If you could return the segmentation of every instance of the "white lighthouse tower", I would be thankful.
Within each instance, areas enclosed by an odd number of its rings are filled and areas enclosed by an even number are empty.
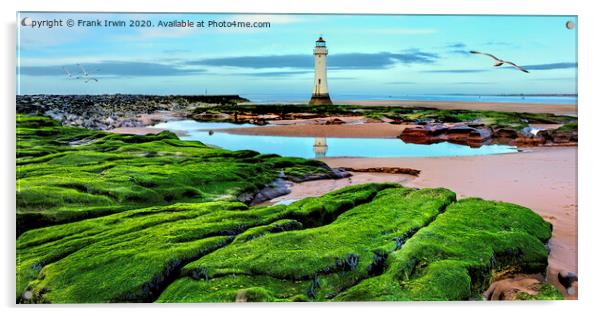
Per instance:
[[[326,57],[328,53],[325,40],[320,36],[316,42],[314,50],[315,62],[315,70],[314,83],[312,95],[309,105],[333,105],[329,95],[327,83],[327,70]]]

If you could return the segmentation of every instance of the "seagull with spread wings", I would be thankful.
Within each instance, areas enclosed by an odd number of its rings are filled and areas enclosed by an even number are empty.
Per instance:
[[[67,79],[74,79],[76,80],[81,78],[78,76],[73,76],[73,75],[67,68],[63,66],[63,70],[67,76]]]
[[[82,74],[81,79],[84,79],[85,84],[86,83],[90,81],[93,81],[98,82],[98,79],[90,76],[90,75],[86,70],[81,64],[77,64],[78,68],[79,67]]]
[[[494,65],[494,67],[498,67],[504,64],[508,64],[514,67],[523,72],[528,73],[530,72],[528,71],[522,67],[521,67],[510,61],[506,61],[498,58],[492,54],[475,51],[470,51],[470,53],[475,54],[479,54],[488,56],[494,59],[496,62]]]
[[[81,64],[77,64],[77,65],[79,68],[83,76],[88,76],[89,74]]]

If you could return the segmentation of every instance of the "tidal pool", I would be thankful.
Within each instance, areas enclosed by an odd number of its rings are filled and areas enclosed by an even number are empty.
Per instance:
[[[484,155],[517,152],[517,147],[505,145],[486,145],[476,148],[446,142],[427,145],[406,143],[396,138],[350,138],[296,137],[231,134],[215,130],[225,128],[244,128],[254,125],[248,124],[241,124],[210,122],[198,122],[190,120],[165,122],[156,125],[153,127],[176,131],[183,131],[187,133],[179,138],[186,140],[197,140],[209,145],[231,150],[241,150],[245,149],[252,150],[265,154],[275,154],[286,156],[309,158],[332,157],[425,157],[448,156],[463,156]]]

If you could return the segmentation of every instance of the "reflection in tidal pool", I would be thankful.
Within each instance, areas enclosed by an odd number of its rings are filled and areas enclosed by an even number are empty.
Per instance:
[[[185,131],[186,135],[179,137],[185,140],[197,140],[206,144],[232,150],[241,150],[245,149],[252,150],[265,154],[275,154],[286,156],[309,158],[332,157],[420,157],[484,155],[517,152],[516,147],[505,145],[488,145],[475,148],[446,142],[427,145],[405,143],[401,140],[396,138],[335,138],[313,137],[295,137],[231,134],[215,130],[222,128],[244,128],[252,125],[244,124],[186,121],[172,121],[159,124],[153,127],[177,131]]]

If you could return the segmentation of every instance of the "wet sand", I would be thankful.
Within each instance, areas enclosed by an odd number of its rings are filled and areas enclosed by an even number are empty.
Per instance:
[[[370,173],[358,172],[353,172],[351,178],[320,180],[298,183],[289,182],[289,189],[292,191],[289,194],[275,198],[266,202],[262,203],[262,205],[271,205],[281,203],[287,204],[307,197],[316,197],[342,188],[351,185],[370,183],[395,182],[405,185],[414,178],[414,176],[402,174]]]
[[[401,100],[335,100],[335,104],[345,104],[367,106],[390,106],[413,107],[426,107],[440,109],[479,110],[489,110],[507,112],[549,113],[568,115],[577,115],[577,104],[549,104],[527,103],[481,102],[451,101],[433,101],[417,100],[413,101]]]
[[[370,121],[370,119],[368,119],[363,116],[328,116],[330,117],[325,117],[306,119],[299,118],[295,119],[287,119],[283,120],[277,119],[267,120],[268,123],[272,125],[298,125],[317,124],[321,124],[325,125],[329,121],[333,120],[338,119],[342,121],[347,124],[355,124],[366,123]]]
[[[161,122],[186,119],[182,112],[181,113],[170,111],[158,111],[153,113],[147,114],[140,114],[135,117],[145,126],[150,126]]]
[[[405,185],[417,187],[446,187],[456,192],[459,198],[472,196],[515,203],[531,208],[554,225],[553,235],[550,241],[549,271],[548,276],[552,284],[557,284],[557,273],[562,270],[578,273],[577,260],[577,147],[562,147],[558,148],[536,148],[528,152],[482,156],[410,158],[320,158],[331,167],[352,167],[356,168],[377,167],[404,167],[422,170],[420,176],[406,182]],[[570,296],[564,291],[565,296],[573,299],[576,295]]]

